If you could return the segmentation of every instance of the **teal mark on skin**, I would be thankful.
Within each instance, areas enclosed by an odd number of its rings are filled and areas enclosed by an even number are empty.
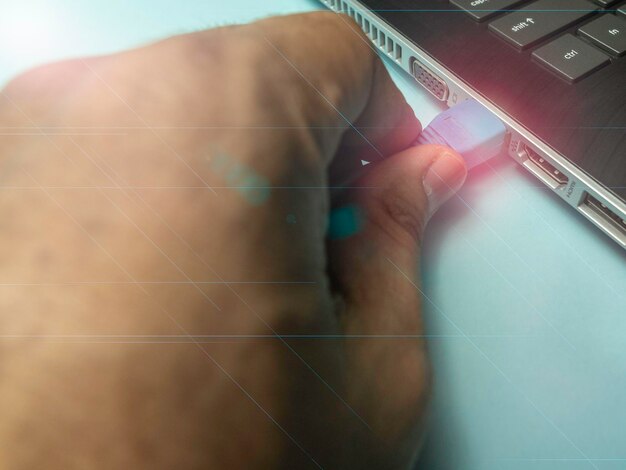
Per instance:
[[[360,232],[363,226],[363,214],[361,208],[355,205],[346,205],[332,210],[329,215],[328,238],[332,240],[339,240],[348,238]]]
[[[228,186],[232,186],[237,191],[251,204],[256,206],[265,203],[269,197],[271,189],[269,181],[263,176],[259,174],[247,165],[242,164],[225,154],[217,151],[213,156],[209,157],[209,165],[212,171],[224,179]]]
[[[228,156],[219,152],[218,154],[209,157],[209,161],[210,167],[212,171],[219,174],[223,174],[230,160]]]
[[[253,205],[261,205],[268,200],[270,193],[270,182],[264,177],[257,174],[245,173],[240,180],[238,184],[235,184],[237,190]]]

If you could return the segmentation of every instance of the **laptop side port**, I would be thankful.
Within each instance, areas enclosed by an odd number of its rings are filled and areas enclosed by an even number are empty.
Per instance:
[[[556,167],[547,160],[536,151],[526,144],[521,141],[518,148],[518,156],[523,159],[524,159],[522,163],[525,167],[546,184],[553,189],[558,189],[566,186],[569,182],[569,178]]]
[[[446,101],[449,94],[448,84],[441,78],[422,64],[414,57],[411,57],[410,66],[412,74],[417,81],[419,83],[440,101]]]
[[[615,212],[589,193],[585,193],[582,202],[578,208],[581,212],[604,230],[623,246],[626,246],[626,219],[621,215]]]

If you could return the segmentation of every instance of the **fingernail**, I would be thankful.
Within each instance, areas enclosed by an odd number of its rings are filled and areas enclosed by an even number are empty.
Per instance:
[[[432,214],[454,194],[458,191],[465,181],[467,171],[464,162],[460,156],[450,153],[443,153],[430,165],[423,179],[423,187],[428,198],[430,215]]]

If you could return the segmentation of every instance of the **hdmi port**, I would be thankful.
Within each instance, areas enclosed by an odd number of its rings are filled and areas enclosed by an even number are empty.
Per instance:
[[[567,185],[569,181],[569,178],[530,147],[522,143],[519,152],[520,157],[527,157],[527,159],[523,164],[543,181],[554,189]]]

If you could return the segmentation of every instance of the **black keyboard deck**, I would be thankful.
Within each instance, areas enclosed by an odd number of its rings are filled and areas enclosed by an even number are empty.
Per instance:
[[[468,16],[477,22],[487,22],[489,31],[520,51],[531,49],[541,43],[548,42],[532,52],[532,57],[534,61],[549,69],[570,83],[576,82],[616,60],[626,60],[626,22],[626,4],[621,0],[449,0],[452,4],[466,12]],[[570,33],[557,37],[560,32],[577,26],[575,35]]]

